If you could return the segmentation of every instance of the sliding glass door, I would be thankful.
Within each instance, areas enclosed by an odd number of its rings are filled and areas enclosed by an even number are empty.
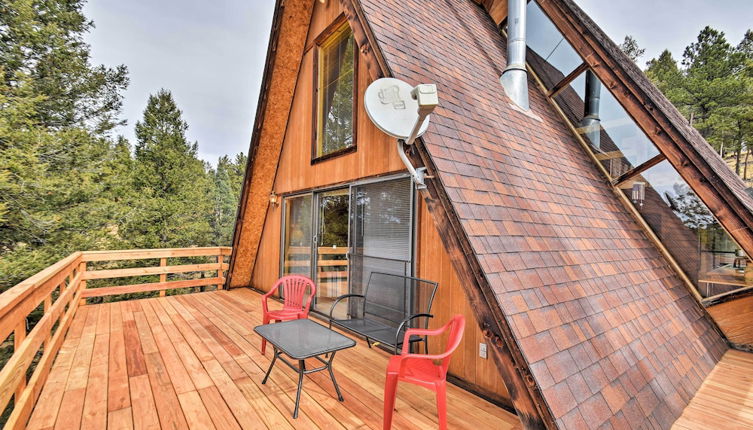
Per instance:
[[[353,220],[351,238],[352,249],[351,260],[351,293],[363,293],[372,271],[409,276],[412,275],[413,211],[413,189],[410,177],[352,186]]]
[[[316,222],[317,226],[316,234],[314,239],[316,260],[314,280],[317,286],[317,291],[314,309],[321,312],[328,312],[335,298],[348,293],[348,246],[349,224],[349,189],[345,188],[316,194],[317,210]]]
[[[409,177],[368,183],[354,184],[349,187],[286,197],[283,204],[282,274],[302,274],[308,276],[316,282],[317,292],[312,309],[327,314],[335,298],[348,293],[363,293],[372,271],[412,276],[413,234],[413,187]],[[336,317],[343,317],[346,309],[342,307]]]
[[[296,274],[311,276],[312,244],[312,193],[297,196],[289,197],[284,200],[284,218],[282,252],[282,266],[281,271],[283,275]]]

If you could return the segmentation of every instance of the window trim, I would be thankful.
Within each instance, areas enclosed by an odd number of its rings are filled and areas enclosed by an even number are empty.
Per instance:
[[[341,14],[314,39],[313,54],[312,105],[312,125],[311,148],[311,165],[357,151],[358,107],[358,84],[359,60],[360,52],[354,36],[353,41],[354,47],[353,70],[353,103],[352,134],[353,144],[349,147],[344,148],[317,157],[317,149],[319,130],[319,81],[319,53],[322,44],[326,42],[333,35],[347,25],[352,34],[353,30],[349,23],[345,14]]]

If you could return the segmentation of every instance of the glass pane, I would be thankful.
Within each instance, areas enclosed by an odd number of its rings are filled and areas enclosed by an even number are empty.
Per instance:
[[[576,129],[591,145],[597,157],[613,178],[621,175],[633,167],[637,166],[659,154],[658,150],[613,96],[601,83],[591,71],[586,71],[555,96],[555,100]]]
[[[283,257],[283,275],[290,274],[298,274],[307,276],[311,276],[311,259],[312,231],[311,229],[312,217],[311,207],[312,197],[311,194],[286,198],[284,202],[284,217],[285,221],[284,230]]]
[[[352,241],[354,254],[352,260],[352,281],[351,290],[355,293],[362,293],[372,271],[405,275],[411,275],[412,255],[411,251],[412,235],[411,223],[412,219],[412,184],[409,178],[394,180],[356,186],[353,192],[354,212]]]
[[[633,202],[636,208],[685,272],[696,285],[701,295],[705,297],[727,292],[753,284],[753,268],[744,253],[721,226],[709,210],[668,162],[664,161],[619,187]]]
[[[334,298],[348,293],[348,232],[349,210],[349,189],[342,189],[319,194],[318,199],[318,216],[319,222],[317,234],[317,264],[316,271],[317,297],[314,309],[328,313]]]
[[[354,42],[352,33],[347,26],[335,34],[320,47],[319,58],[318,107],[319,105],[317,143],[317,157],[353,146],[353,104],[354,82]]]
[[[535,1],[530,1],[527,7],[527,18],[526,35],[528,50],[527,59],[547,87],[551,88],[569,74],[583,62],[581,58],[573,48],[540,8]]]

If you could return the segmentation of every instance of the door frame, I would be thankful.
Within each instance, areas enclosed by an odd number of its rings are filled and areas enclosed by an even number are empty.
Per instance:
[[[278,278],[284,275],[284,262],[286,216],[288,199],[307,195],[311,195],[311,224],[312,228],[311,249],[308,275],[315,283],[318,254],[319,195],[331,191],[342,189],[348,189],[348,199],[349,203],[348,214],[348,250],[346,255],[348,263],[348,288],[350,292],[352,279],[350,261],[353,253],[352,232],[352,225],[354,221],[355,213],[352,203],[354,187],[407,178],[411,177],[406,171],[400,173],[364,178],[350,182],[282,194],[280,234],[279,253]],[[411,179],[410,201],[409,203],[411,212],[409,229],[411,233],[409,254],[411,260],[408,266],[410,270],[409,276],[416,276],[416,257],[418,234],[417,191]],[[324,315],[321,311],[317,311],[312,308],[313,312]]]

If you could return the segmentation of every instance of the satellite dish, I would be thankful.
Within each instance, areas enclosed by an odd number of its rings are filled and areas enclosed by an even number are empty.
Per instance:
[[[371,121],[383,132],[397,139],[397,151],[418,189],[427,189],[424,182],[426,167],[414,168],[405,152],[404,146],[409,146],[413,144],[416,138],[425,133],[428,127],[430,114],[438,104],[437,87],[433,84],[420,84],[415,87],[395,78],[381,78],[370,84],[365,93],[364,101],[365,109]]]
[[[404,140],[409,138],[420,117],[418,99],[411,96],[414,87],[403,81],[393,78],[381,78],[370,84],[366,90],[364,100],[365,109],[371,121],[383,132],[395,138]],[[426,115],[415,136],[421,136],[427,130],[430,116]],[[436,86],[433,93],[436,94]],[[420,84],[416,89],[420,89]]]

